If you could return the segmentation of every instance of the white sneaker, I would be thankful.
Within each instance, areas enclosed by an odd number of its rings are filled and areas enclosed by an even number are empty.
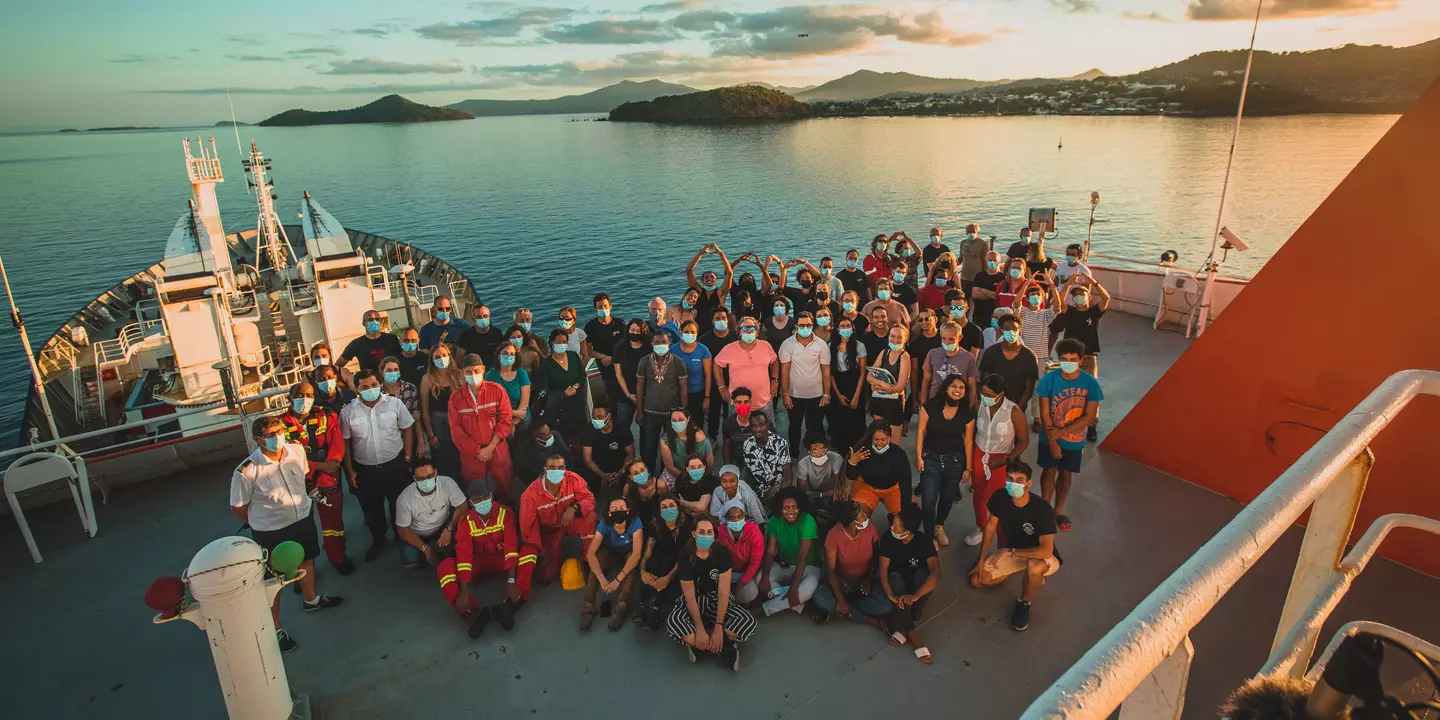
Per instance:
[[[948,546],[949,541],[943,526],[937,526],[934,530],[935,539],[938,543],[939,546],[943,547]]]
[[[983,538],[983,530],[977,526],[964,537],[964,543],[968,546],[975,546],[979,545]]]

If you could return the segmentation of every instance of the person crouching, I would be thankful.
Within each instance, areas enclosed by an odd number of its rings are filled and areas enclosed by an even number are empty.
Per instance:
[[[540,581],[547,585],[559,578],[562,560],[562,542],[565,536],[578,537],[587,545],[595,533],[596,524],[595,499],[584,480],[577,474],[566,469],[565,459],[556,453],[547,457],[543,475],[533,481],[522,494],[520,505],[520,534],[525,544],[539,549],[544,568]]]
[[[442,591],[460,616],[468,620],[470,638],[480,637],[488,620],[495,619],[507,632],[513,628],[515,612],[528,601],[537,555],[536,547],[518,544],[516,514],[493,500],[493,482],[479,478],[468,483],[469,510],[459,519],[454,541],[454,557],[443,559],[436,568]],[[502,575],[506,578],[505,599],[499,604],[483,607],[472,597],[472,582]]]
[[[634,584],[638,566],[644,545],[644,531],[640,518],[632,516],[627,502],[622,496],[609,500],[605,522],[599,525],[588,543],[585,558],[591,572],[585,586],[580,619],[580,630],[589,630],[596,615],[595,601],[598,591],[617,595],[616,604],[610,615],[609,629],[613,631],[622,628],[627,612],[627,600]]]

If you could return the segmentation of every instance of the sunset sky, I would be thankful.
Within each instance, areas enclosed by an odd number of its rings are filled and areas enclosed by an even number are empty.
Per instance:
[[[479,1],[397,3],[380,0],[198,3],[175,0],[51,0],[11,4],[0,32],[0,131],[102,126],[209,124],[229,116],[224,89],[229,86],[240,120],[256,121],[288,108],[331,109],[356,106],[390,91],[433,105],[477,97],[513,99],[547,97],[586,91],[624,79],[660,79],[705,88],[752,80],[787,85],[814,85],[860,69],[982,79],[1068,76],[1096,67],[1114,75],[1135,72],[1207,50],[1241,48],[1248,42],[1254,0],[955,0],[944,2],[767,4],[742,0],[601,0],[586,6]],[[1267,0],[1257,46],[1269,50],[1309,50],[1349,43],[1410,45],[1440,36],[1440,0]]]

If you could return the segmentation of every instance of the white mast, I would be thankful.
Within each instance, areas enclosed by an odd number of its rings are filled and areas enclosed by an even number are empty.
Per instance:
[[[290,263],[298,261],[274,209],[272,193],[273,181],[266,179],[266,172],[271,166],[271,160],[263,157],[252,139],[250,156],[241,160],[248,177],[248,183],[256,194],[258,209],[257,229],[259,234],[256,247],[257,251],[256,268],[261,266],[259,255],[263,254],[268,258],[273,269],[278,272]]]
[[[57,429],[54,418],[46,393],[43,378],[37,366],[22,316],[15,303],[8,279],[8,273],[4,270],[3,260],[0,260],[0,276],[3,280],[11,308],[11,320],[20,335],[25,356],[31,368],[35,388],[46,422],[51,433],[51,439],[56,441],[60,440],[61,436]]]

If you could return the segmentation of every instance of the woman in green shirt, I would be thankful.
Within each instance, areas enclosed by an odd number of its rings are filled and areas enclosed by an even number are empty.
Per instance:
[[[803,491],[793,486],[784,488],[777,492],[772,500],[771,517],[766,526],[766,550],[760,573],[759,598],[763,599],[762,607],[767,617],[788,608],[797,613],[802,611],[822,581],[823,575],[819,552],[818,527],[813,515],[809,512],[808,499]]]
[[[544,394],[545,400],[540,409],[545,412],[552,423],[558,425],[566,437],[577,437],[589,419],[584,388],[585,372],[578,353],[571,351],[568,341],[570,333],[558,327],[549,335],[551,353],[541,361],[532,380],[537,394]]]

